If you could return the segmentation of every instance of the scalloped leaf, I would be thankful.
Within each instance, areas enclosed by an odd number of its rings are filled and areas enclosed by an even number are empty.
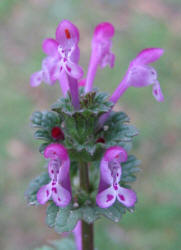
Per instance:
[[[54,202],[51,202],[47,208],[46,213],[46,222],[48,226],[52,228],[53,227],[55,226],[55,222],[57,214],[59,210],[59,207],[56,206]]]
[[[116,123],[120,122],[119,123],[129,122],[130,120],[126,113],[119,111],[121,112],[115,112],[113,111],[111,112],[109,117],[105,123],[105,125],[113,125],[113,127]]]
[[[39,112],[41,111],[37,111],[32,114],[31,119],[32,126],[36,128],[42,128],[46,130],[49,130],[55,126],[61,123],[62,119],[58,114],[52,111],[45,111]]]
[[[35,139],[38,139],[48,141],[52,139],[51,135],[50,134],[47,130],[37,130],[34,134]]]
[[[120,141],[127,142],[132,141],[132,137],[138,135],[138,131],[133,125],[118,123],[114,125],[116,126],[109,126],[107,131],[104,132],[104,137],[106,141],[106,142],[110,143],[111,141],[115,141],[115,143]]]
[[[136,167],[142,163],[138,160],[137,159],[134,155],[129,155],[127,161],[123,163],[122,164],[122,171],[121,184],[130,183],[136,181],[136,177],[135,174],[140,171],[140,168]]]
[[[79,209],[73,209],[71,204],[66,207],[62,208],[60,207],[56,217],[55,224],[54,228],[57,233],[70,232],[73,230],[76,225],[78,221],[81,217],[81,213]]]
[[[83,220],[89,224],[94,223],[100,216],[96,213],[96,209],[93,207],[87,206],[85,206],[81,208],[82,214],[81,219],[82,217],[82,221]]]
[[[119,222],[119,221],[124,213],[126,212],[126,208],[122,206],[119,202],[116,201],[113,206],[112,206],[108,208],[103,208],[97,207],[95,208],[96,212],[99,216],[101,215],[113,221],[114,222]]]

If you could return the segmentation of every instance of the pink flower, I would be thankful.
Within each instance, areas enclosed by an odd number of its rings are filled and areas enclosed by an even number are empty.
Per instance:
[[[50,183],[41,187],[38,192],[37,195],[37,199],[40,204],[45,204],[51,197],[57,206],[63,207],[68,205],[71,199],[71,195],[70,178],[69,174],[70,162],[67,151],[64,146],[60,144],[55,143],[47,146],[44,152],[44,157],[48,159],[50,159],[48,167],[48,172],[51,179]]]
[[[70,76],[76,79],[80,79],[81,78],[83,74],[83,70],[82,69],[78,64],[80,53],[78,46],[79,38],[79,32],[75,25],[73,25],[70,21],[66,20],[62,20],[64,21],[60,22],[56,30],[56,39],[49,38],[44,41],[43,44],[43,51],[49,56],[59,58],[56,69],[55,74],[56,78],[58,79],[62,70],[63,70]]]
[[[103,69],[106,65],[110,65],[111,69],[114,66],[115,56],[111,51],[112,43],[112,38],[114,35],[114,29],[113,25],[107,22],[105,22],[98,25],[97,25],[94,31],[94,33],[92,43],[92,52],[88,70],[88,72],[86,80],[85,92],[87,93],[87,92],[91,91],[98,66],[100,65]]]
[[[121,147],[119,146],[113,146],[106,150],[106,151],[101,161],[100,168],[100,177],[99,190],[96,199],[98,206],[102,208],[106,208],[112,206],[116,200],[116,199],[126,207],[133,207],[136,201],[136,193],[132,190],[125,188],[121,187],[119,184],[121,177],[122,173],[121,162],[125,162],[127,159],[127,154],[125,150]]]
[[[76,225],[76,226],[72,232],[74,233],[75,240],[76,244],[76,249],[78,250],[82,250],[82,222],[79,220]]]
[[[56,79],[54,78],[54,74],[56,66],[57,60],[54,58],[47,56],[42,62],[42,69],[40,71],[36,72],[35,73],[31,75],[30,81],[30,85],[33,87],[37,87],[38,86],[43,82],[49,85],[53,85],[55,83]]]
[[[144,87],[149,85],[153,85],[153,89],[152,93],[156,100],[160,102],[164,101],[164,97],[158,80],[157,79],[157,73],[155,69],[152,67],[148,65],[158,60],[163,54],[164,50],[160,48],[148,48],[150,49],[145,49],[140,52],[135,59],[132,60],[130,64],[127,72],[122,81],[114,92],[110,98],[110,102],[116,103],[118,100],[127,89],[127,88],[131,86],[136,87]]]
[[[44,52],[47,56],[42,63],[42,70],[33,74],[31,77],[30,84],[33,88],[37,86],[42,82],[48,83],[49,85],[53,85],[57,79],[59,80],[62,91],[64,96],[65,96],[69,88],[72,96],[72,101],[75,108],[79,108],[78,88],[76,79],[80,79],[83,75],[83,70],[78,64],[80,53],[78,45],[79,39],[79,32],[75,25],[73,25],[69,20],[64,20],[60,22],[56,30],[56,39],[50,38],[45,39],[42,46]]]

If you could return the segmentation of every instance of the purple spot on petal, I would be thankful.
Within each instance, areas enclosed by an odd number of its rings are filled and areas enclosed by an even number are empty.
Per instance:
[[[65,58],[62,60],[65,62],[68,60]]]
[[[61,200],[58,196],[58,200],[60,203]]]
[[[107,198],[106,202],[112,201],[111,200],[115,197],[113,195],[109,194],[108,193]]]
[[[49,195],[49,190],[46,190],[46,194],[48,198]]]
[[[52,189],[52,192],[57,193],[57,190],[54,186]]]
[[[154,90],[154,92],[157,96],[158,95],[158,91],[156,90]]]
[[[66,65],[67,70],[70,72],[71,72],[71,68]]]
[[[119,194],[119,198],[123,201],[125,201],[125,197],[124,196]]]
[[[52,175],[54,172],[52,169],[51,171]]]

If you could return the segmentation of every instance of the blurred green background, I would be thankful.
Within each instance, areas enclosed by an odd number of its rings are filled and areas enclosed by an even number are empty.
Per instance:
[[[116,55],[116,63],[114,69],[107,68],[98,72],[95,84],[105,91],[112,92],[121,79],[130,61],[142,49],[148,47],[161,47],[165,49],[165,54],[155,65],[165,97],[165,103],[157,103],[152,96],[150,87],[140,89],[130,88],[121,99],[118,107],[128,113],[131,118],[131,122],[140,130],[140,134],[134,141],[134,147],[133,151],[142,162],[142,170],[134,187],[137,191],[139,202],[136,207],[136,213],[125,215],[119,224],[110,223],[106,219],[96,222],[96,249],[101,250],[179,250],[181,245],[181,170],[180,166],[181,158],[181,139],[181,96],[180,92],[181,72],[181,0],[88,0],[0,0],[0,80],[1,84],[0,99],[0,189],[0,250],[30,250],[60,237],[45,225],[45,208],[27,207],[24,197],[24,192],[30,180],[42,171],[43,161],[37,150],[39,145],[33,139],[33,133],[29,124],[29,117],[34,110],[45,109],[59,97],[60,90],[58,85],[51,87],[43,85],[35,89],[31,89],[29,85],[29,78],[32,73],[40,69],[41,61],[44,56],[41,50],[42,40],[47,37],[53,37],[57,24],[64,18],[72,20],[79,28],[81,33],[80,47],[81,51],[81,64],[86,71],[90,54],[92,32],[96,24],[103,21],[109,21],[116,27],[113,50]]]

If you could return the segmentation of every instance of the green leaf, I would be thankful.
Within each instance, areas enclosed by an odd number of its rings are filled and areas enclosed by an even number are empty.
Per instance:
[[[39,204],[36,197],[37,193],[41,186],[48,184],[50,181],[50,180],[49,176],[47,172],[43,173],[42,174],[31,181],[25,193],[25,197],[26,197],[29,204],[30,205],[39,205]]]
[[[139,132],[138,131],[133,125],[125,124],[123,125],[122,125],[121,129],[121,133],[126,136],[128,137],[132,137],[138,135]]]
[[[92,158],[89,153],[84,150],[80,151],[79,150],[78,152],[79,148],[78,146],[76,151],[76,149],[71,149],[69,150],[69,154],[70,158],[74,160],[75,161],[80,161],[80,159],[83,161],[91,161],[92,159]]]
[[[126,208],[120,203],[117,201],[116,201],[113,206],[112,206],[108,208],[104,208],[96,207],[96,212],[98,215],[102,215],[107,218],[114,222],[118,222],[121,218],[124,213],[126,212]]]
[[[54,202],[51,202],[47,208],[46,213],[46,222],[49,227],[54,227],[57,214],[59,209],[55,204]]]
[[[132,148],[132,141],[124,142],[121,141],[121,142],[119,142],[116,145],[118,145],[124,148],[128,152],[131,151]],[[115,145],[115,144],[114,145]]]
[[[46,130],[37,130],[34,134],[35,139],[39,139],[48,141],[52,139],[49,132]]]
[[[80,151],[78,151],[84,147],[80,145],[80,146],[75,147],[75,149],[69,149],[69,156],[75,161],[80,161],[80,158],[82,161],[89,162],[99,160],[103,153],[103,148],[104,150],[105,145],[96,144],[91,147],[84,146],[86,148]]]
[[[70,96],[65,97],[67,98],[63,98],[63,97],[57,100],[56,103],[54,103],[51,107],[52,110],[57,112],[59,113],[63,113],[68,115],[72,115],[74,112],[74,107],[72,105],[71,101]]]
[[[80,103],[81,107],[79,111],[75,111],[72,105],[70,97],[68,96],[65,98],[60,98],[56,103],[52,105],[52,110],[57,112],[60,113],[62,113],[71,116],[76,113],[81,113],[83,116],[88,118],[89,117],[92,115],[97,116],[97,117],[106,112],[110,111],[113,105],[113,103],[109,102],[108,99],[108,95],[105,93],[99,92],[96,90],[93,91],[88,93],[84,96],[84,94],[83,96],[80,89]]]
[[[76,248],[74,240],[70,238],[63,238],[63,239],[51,242],[52,245],[55,246],[55,250],[76,250]]]
[[[59,233],[68,232],[72,231],[76,225],[78,221],[81,217],[81,213],[79,209],[73,209],[71,204],[66,207],[62,208],[60,207],[58,212],[57,215],[55,222],[55,231]]]
[[[129,122],[129,119],[127,115],[123,112],[111,112],[110,116],[106,122],[105,125],[107,125],[107,130],[105,131],[102,130],[102,134],[101,135],[105,140],[105,147],[108,148],[108,147],[117,145],[121,146],[126,149],[127,152],[131,150],[132,146],[132,137],[138,134],[138,130],[133,126],[126,123]]]
[[[120,124],[115,124],[115,126],[110,126],[106,132],[105,130],[104,137],[107,143],[108,141],[109,143],[114,141],[114,143],[121,141],[126,142],[132,141],[132,137],[137,135],[138,134],[138,130],[133,126],[132,125],[124,124],[118,123]]]
[[[124,169],[128,170],[134,167],[136,167],[140,165],[141,163],[141,161],[137,159],[134,155],[129,155],[127,161],[123,163],[122,164],[123,170],[126,170]]]
[[[140,165],[140,161],[136,159],[137,158],[133,155],[129,155],[127,161],[123,163],[122,164],[122,172],[121,181],[121,185],[124,185],[126,183],[130,183],[136,181],[136,177],[137,176],[133,175],[141,170],[136,166]]]
[[[121,182],[124,182],[129,183],[127,182],[131,183],[136,181],[136,176],[132,175],[133,176],[129,175],[131,176],[122,176],[121,178]]]
[[[31,117],[32,126],[36,128],[41,128],[47,130],[49,130],[55,126],[61,123],[62,122],[62,118],[59,115],[52,111],[47,111],[39,112],[41,111],[37,111],[33,113]]]
[[[94,207],[86,206],[81,208],[82,216],[81,218],[86,222],[89,224],[93,223],[95,221],[99,218],[99,216],[96,212],[96,209]]]
[[[114,203],[114,207],[121,213],[119,214],[123,214],[122,215],[126,213],[127,208],[123,206],[120,202],[117,201]]]
[[[114,125],[119,122],[120,123],[127,122],[131,121],[130,120],[126,113],[122,112],[116,112],[112,111],[109,118],[108,119],[105,123],[105,125]]]
[[[107,218],[115,222],[118,222],[121,218],[122,215],[118,209],[113,205],[114,206],[112,206],[108,208],[102,208],[98,207],[97,206],[96,211],[98,215],[102,215]]]

